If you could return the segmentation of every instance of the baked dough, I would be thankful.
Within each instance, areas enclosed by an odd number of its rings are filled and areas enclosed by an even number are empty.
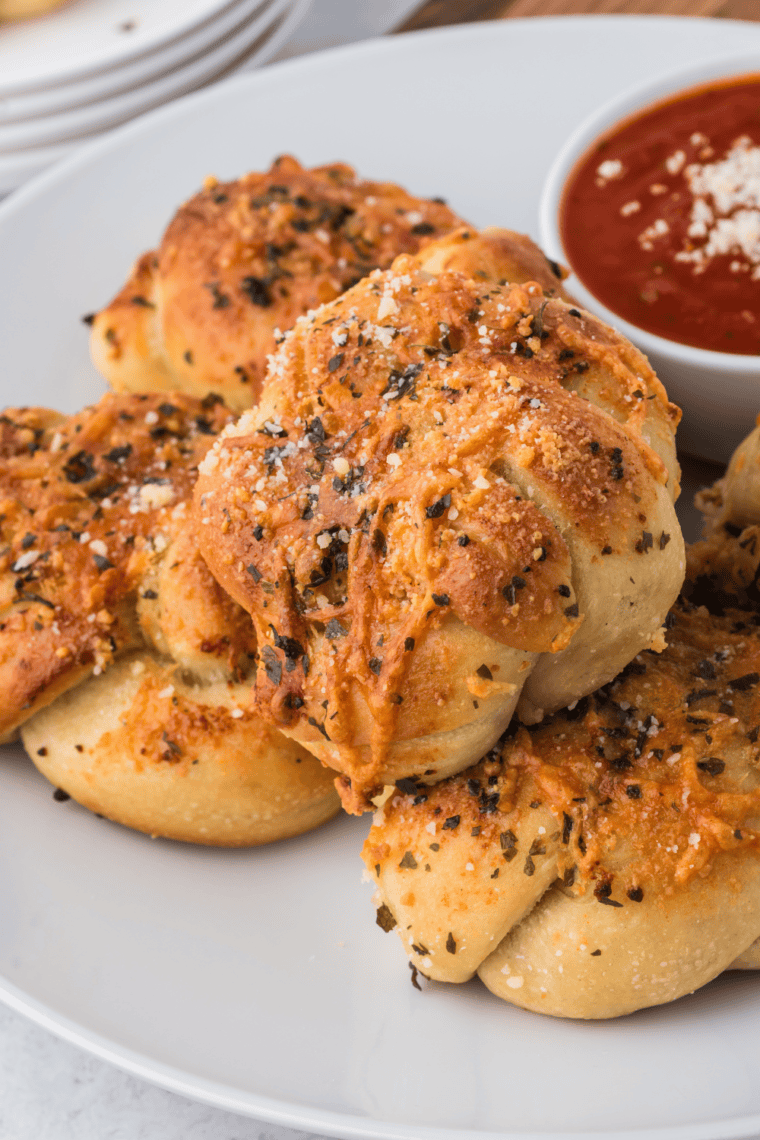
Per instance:
[[[748,950],[760,933],[760,743],[760,635],[757,622],[739,614],[716,617],[683,601],[673,611],[664,653],[642,652],[614,682],[530,731],[522,727],[477,766],[431,788],[408,780],[395,789],[377,815],[362,853],[369,872],[379,887],[379,921],[387,930],[395,924],[412,961],[428,978],[463,982],[475,972],[496,995],[529,1009],[566,1017],[604,1018],[669,1001],[706,983]]]
[[[532,281],[540,285],[545,297],[558,297],[575,307],[577,303],[561,284],[568,273],[563,267],[548,259],[541,249],[526,235],[495,227],[478,231],[471,227],[463,227],[429,245],[415,257],[423,270],[435,274],[446,271],[462,273],[480,282],[526,284]],[[563,386],[602,409],[622,424],[629,425],[635,419],[644,440],[658,455],[672,477],[671,491],[674,499],[678,496],[679,467],[677,462],[674,430],[680,418],[680,410],[668,404],[669,414],[663,415],[659,405],[652,414],[632,415],[632,396],[624,368],[637,373],[643,366],[650,375],[642,356],[621,337],[617,338],[616,349],[623,357],[624,369],[617,369],[611,356],[589,357],[582,342],[579,346],[585,359],[579,363],[571,354],[572,336],[565,347]],[[597,334],[589,329],[590,337]]]
[[[705,514],[708,529],[713,530],[718,525],[728,523],[744,526],[760,524],[760,426],[756,426],[734,451],[725,474],[717,483],[713,492],[703,492],[699,497],[699,505]]]
[[[712,486],[698,493],[695,500],[704,517],[704,538],[687,548],[688,577],[684,588],[690,597],[716,612],[723,612],[726,607],[738,606],[745,611],[760,610],[760,593],[757,582],[760,563],[760,429],[756,427],[735,450],[724,476]],[[760,939],[731,964],[731,969],[760,969]]]
[[[186,682],[180,670],[143,648],[122,658],[102,674],[64,695],[22,727],[23,744],[39,770],[56,786],[95,813],[154,836],[227,847],[260,845],[302,833],[322,824],[340,809],[331,775],[305,750],[262,722],[253,709],[251,684],[218,681],[204,686]]]
[[[415,256],[421,268],[431,275],[437,275],[443,272],[457,272],[480,281],[503,285],[507,283],[523,284],[535,281],[540,285],[545,296],[558,296],[571,303],[576,303],[562,286],[568,271],[558,263],[548,259],[541,248],[529,236],[498,227],[489,227],[481,231],[469,226],[462,226],[448,235],[434,240]]]
[[[257,650],[250,617],[223,592],[199,555],[187,505],[199,460],[230,415],[220,402],[172,394],[171,400],[157,396],[111,395],[68,419],[41,409],[9,410],[0,419],[0,493],[4,551],[0,568],[3,610],[0,619],[0,723],[6,740],[22,725],[24,743],[38,767],[59,787],[96,812],[155,835],[226,846],[259,844],[310,829],[340,809],[337,794],[318,761],[253,714],[250,674]]]
[[[139,609],[148,605],[149,586],[139,589],[144,578],[151,578],[187,522],[186,508],[199,461],[222,426],[232,418],[222,403],[183,397],[106,395],[99,403],[69,418],[39,409],[6,410],[0,422],[0,739],[10,739],[21,723],[92,672],[101,673],[116,655],[142,642]],[[248,618],[224,596],[205,569],[206,588],[218,601],[207,629],[203,614],[197,615],[199,639],[208,643],[205,668],[213,672],[217,661],[232,654],[248,665],[248,654],[256,651]]]
[[[672,441],[677,415],[643,356],[612,329],[561,299],[546,296],[538,283],[500,286],[447,271],[433,277],[409,257],[399,257],[390,271],[375,273],[297,324],[272,360],[261,404],[224,432],[202,464],[196,495],[199,547],[220,584],[254,617],[261,654],[256,690],[262,715],[343,774],[342,795],[350,810],[363,810],[380,786],[411,775],[433,782],[475,762],[505,730],[519,699],[523,718],[534,720],[598,687],[654,639],[683,579],[683,545],[672,503],[679,482]],[[670,437],[669,449],[653,443]]]
[[[352,168],[340,162],[307,170],[289,156],[278,158],[268,171],[249,174],[233,183],[207,179],[203,190],[182,206],[170,223],[158,249],[142,255],[116,299],[93,318],[91,349],[95,364],[115,390],[144,392],[178,389],[203,398],[210,390],[222,394],[230,408],[241,410],[256,403],[269,356],[281,330],[289,329],[299,315],[333,298],[376,267],[386,268],[397,254],[415,251],[462,222],[442,201],[416,198],[395,184],[360,180]]]
[[[697,494],[696,503],[704,515],[704,538],[688,548],[688,578],[687,587],[690,597],[714,610],[730,607],[738,607],[744,610],[760,610],[760,590],[757,585],[760,574],[760,427],[756,427],[742,442],[733,454],[725,475],[712,486]]]
[[[0,0],[0,22],[5,21],[24,19],[47,14],[64,5],[69,0]]]

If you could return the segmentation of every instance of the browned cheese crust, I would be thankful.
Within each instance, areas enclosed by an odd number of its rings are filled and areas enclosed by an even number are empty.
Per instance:
[[[111,396],[67,419],[39,409],[7,410],[0,420],[0,526],[3,532],[0,559],[0,737],[7,739],[22,722],[93,671],[101,672],[120,652],[141,641],[140,623],[159,602],[157,592],[137,587],[157,572],[166,552],[187,528],[187,507],[198,464],[218,431],[232,418],[222,404],[185,397]],[[208,628],[197,630],[195,651],[206,641],[206,657],[233,665],[256,649],[248,618],[219,589],[196,552],[181,565],[196,581],[197,590],[214,600]]]
[[[528,236],[494,227],[479,231],[471,227],[464,227],[432,243],[417,256],[417,261],[427,273],[447,271],[463,273],[477,281],[496,284],[537,282],[541,287],[545,297],[558,297],[576,308],[576,302],[565,290],[562,282],[567,274],[565,269],[547,258],[543,252]],[[565,375],[562,381],[565,387],[600,407],[620,422],[626,424],[631,420],[631,400],[642,399],[630,385],[608,359],[588,357],[583,340],[579,343],[580,359],[575,358],[571,333],[564,347]],[[679,473],[675,445],[675,429],[680,419],[680,409],[667,402],[663,388],[655,384],[664,402],[636,417],[643,438],[662,460],[671,476],[671,496],[677,499]],[[618,335],[612,342],[630,372],[653,376],[640,352]],[[586,315],[589,324],[584,331],[586,336],[597,337],[593,319]],[[601,325],[607,338],[612,330]]]
[[[705,605],[714,612],[724,612],[727,607],[738,607],[745,611],[760,611],[760,476],[760,429],[756,427],[734,452],[725,475],[712,486],[698,493],[695,500],[703,515],[704,538],[687,548],[687,580],[683,590],[696,602]],[[734,969],[760,969],[760,939],[731,964]]]
[[[257,402],[269,354],[274,351],[278,330],[290,328],[298,316],[330,300],[377,267],[387,268],[398,253],[413,253],[462,222],[442,201],[416,198],[395,184],[360,180],[352,168],[340,162],[308,170],[288,155],[276,160],[268,171],[253,173],[231,183],[208,179],[203,190],[182,206],[169,225],[158,249],[141,256],[121,292],[93,321],[91,348],[95,364],[114,388],[123,391],[181,390],[201,397],[212,391],[222,394],[230,407],[241,410]]]
[[[683,578],[683,546],[671,499],[678,485],[671,438],[677,416],[644,358],[612,329],[559,299],[547,298],[538,283],[490,287],[454,272],[432,277],[407,256],[387,271],[369,276],[337,300],[299,321],[271,362],[261,406],[224,433],[202,465],[196,497],[200,549],[221,585],[254,616],[261,656],[256,689],[262,714],[343,774],[344,803],[360,811],[378,786],[412,774],[438,779],[470,764],[502,734],[522,693],[523,715],[534,720],[607,681],[655,636]],[[646,439],[669,435],[671,467]]]
[[[496,994],[524,1007],[561,1016],[608,1017],[675,998],[708,981],[730,965],[760,935],[760,743],[760,619],[738,614],[717,618],[682,601],[672,613],[666,651],[640,654],[614,682],[530,731],[523,728],[472,769],[430,788],[403,781],[378,813],[362,855],[379,889],[379,922],[388,930],[395,925],[414,964],[430,978],[462,982],[476,971]]]

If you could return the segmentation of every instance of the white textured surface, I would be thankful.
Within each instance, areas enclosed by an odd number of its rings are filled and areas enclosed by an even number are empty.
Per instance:
[[[311,1134],[249,1120],[231,1113],[201,1105],[136,1079],[62,1041],[8,1009],[0,1006],[0,1137],[4,1140],[310,1140]]]

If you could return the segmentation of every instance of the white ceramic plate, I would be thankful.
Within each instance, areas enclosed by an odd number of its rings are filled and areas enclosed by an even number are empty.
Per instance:
[[[254,852],[209,851],[145,839],[51,798],[51,790],[17,751],[8,748],[0,772],[0,997],[50,1028],[149,1080],[214,1104],[295,1127],[339,1136],[459,1140],[493,1134],[534,1140],[594,1134],[597,1140],[718,1140],[760,1133],[760,977],[732,975],[677,1003],[611,1023],[559,1023],[500,1004],[476,983],[414,991],[399,942],[375,927],[369,889],[361,885],[358,852],[367,822],[340,818],[312,836]],[[117,289],[134,255],[156,240],[175,207],[212,171],[225,178],[267,164],[276,153],[292,151],[309,164],[345,157],[366,174],[400,181],[419,194],[442,194],[476,224],[500,223],[536,233],[538,195],[552,157],[573,126],[597,104],[643,75],[760,43],[760,27],[727,22],[612,17],[504,22],[381,41],[293,61],[211,89],[134,123],[27,186],[0,209],[0,345],[3,393],[9,403],[45,401],[72,410],[102,391],[88,360],[81,314],[99,306]]]
[[[121,64],[171,43],[216,17],[236,0],[71,0],[64,7],[40,19],[1,25],[0,30],[0,93],[9,94],[77,79]]]
[[[269,22],[252,43],[247,34],[242,49],[236,51],[231,63],[227,52],[222,57],[224,63],[220,72],[216,70],[209,76],[207,70],[202,83],[189,84],[193,90],[233,74],[246,72],[263,65],[285,45],[311,6],[311,0],[290,0],[287,5],[280,0],[273,0],[267,15]],[[74,137],[63,143],[30,147],[5,154],[0,153],[0,198],[61,159],[70,155],[89,141],[88,135]],[[90,136],[95,137],[101,132],[93,131]]]
[[[217,77],[264,43],[268,35],[293,4],[294,0],[269,0],[263,7],[240,14],[240,23],[219,40],[208,43],[204,50],[167,72],[158,75],[126,91],[76,109],[15,123],[0,124],[0,154],[13,154],[26,147],[54,145],[90,133],[108,129],[190,91],[195,90]]]
[[[312,7],[312,0],[291,0],[290,5],[279,17],[257,44],[253,45],[253,50],[229,71],[228,75],[245,73],[259,68],[274,58],[278,58],[282,51],[289,43],[292,36],[300,26]]]
[[[16,154],[4,156],[0,154],[0,197],[21,185],[35,175],[71,153],[74,143],[68,143],[30,149]]]
[[[40,116],[57,114],[100,101],[135,88],[183,65],[234,31],[242,23],[268,7],[272,0],[235,0],[215,17],[181,38],[145,55],[141,55],[123,64],[72,82],[56,84],[11,95],[0,95],[0,124],[16,123]]]

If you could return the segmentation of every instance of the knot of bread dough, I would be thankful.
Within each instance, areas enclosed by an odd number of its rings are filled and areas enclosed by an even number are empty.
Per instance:
[[[377,787],[412,775],[435,781],[475,761],[504,731],[520,698],[523,718],[538,719],[606,682],[653,638],[683,579],[683,544],[671,500],[677,488],[673,411],[647,362],[623,337],[534,282],[508,286],[444,270],[434,276],[410,257],[399,257],[389,271],[373,273],[338,299],[299,320],[271,361],[261,404],[224,432],[201,465],[195,501],[200,548],[218,581],[253,617],[259,644],[257,698],[262,714],[343,774],[344,803],[360,810]],[[473,675],[492,682],[478,698],[470,689]]]
[[[291,156],[281,156],[268,171],[251,173],[231,183],[207,179],[204,189],[183,205],[170,223],[158,249],[141,256],[121,292],[93,320],[91,350],[96,365],[115,390],[137,392],[179,390],[201,397],[212,391],[222,394],[230,408],[241,410],[257,401],[266,370],[267,355],[273,351],[280,331],[290,328],[298,316],[333,298],[376,267],[387,268],[398,253],[414,253],[462,221],[442,201],[417,198],[392,183],[359,180],[351,166],[338,163],[306,170]]]
[[[256,654],[255,634],[248,614],[223,592],[203,562],[194,540],[188,503],[197,465],[230,414],[216,396],[204,401],[173,393],[171,400],[157,396],[110,395],[77,415],[65,418],[39,409],[9,410],[0,421],[0,491],[3,552],[0,556],[0,731],[8,739],[20,725],[24,744],[39,768],[54,784],[96,812],[149,833],[196,842],[229,845],[262,843],[311,828],[336,812],[340,804],[328,776],[312,755],[262,722],[252,708],[248,675]]]
[[[413,963],[429,978],[462,982],[476,973],[497,996],[530,1009],[570,1017],[609,1017],[673,999],[700,986],[727,967],[760,935],[760,778],[757,767],[760,712],[760,634],[735,621],[741,614],[719,618],[681,601],[671,616],[668,647],[662,655],[641,653],[615,681],[531,731],[521,728],[477,765],[432,787],[409,779],[391,792],[377,813],[362,854],[377,888],[386,930],[395,926]]]
[[[162,565],[189,522],[188,504],[198,464],[221,429],[232,417],[218,398],[202,402],[191,397],[127,396],[105,395],[98,404],[65,418],[41,409],[7,410],[2,417],[0,447],[0,484],[2,548],[0,555],[0,737],[8,738],[25,719],[92,672],[101,673],[117,655],[142,641],[141,618],[161,605],[156,588]],[[213,654],[197,654],[202,640],[210,642],[221,633],[214,616],[191,648],[193,615],[186,612],[184,635],[175,630],[178,658],[188,668],[194,653],[200,669],[215,668],[219,656],[246,662],[256,643],[243,614],[225,597],[204,566],[205,592],[218,598],[228,642]],[[169,647],[159,636],[160,621],[149,622],[163,652]]]
[[[718,613],[724,607],[738,607],[744,610],[760,610],[760,591],[757,584],[760,567],[760,427],[756,427],[742,442],[732,456],[725,475],[712,486],[699,492],[694,501],[703,514],[703,539],[687,548],[688,597]]]

